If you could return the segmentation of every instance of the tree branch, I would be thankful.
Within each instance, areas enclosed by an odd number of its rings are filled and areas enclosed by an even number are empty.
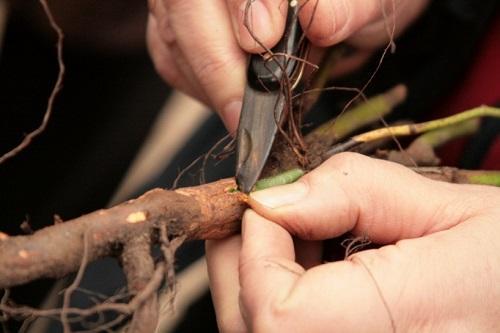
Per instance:
[[[109,209],[97,211],[72,220],[39,230],[32,235],[11,237],[5,236],[0,239],[0,289],[22,284],[40,278],[58,278],[75,271],[79,268],[84,248],[84,234],[88,229],[88,238],[92,245],[88,250],[88,262],[115,254],[118,249],[139,234],[146,231],[154,232],[158,225],[168,225],[168,233],[170,237],[185,236],[189,239],[212,239],[223,238],[239,229],[239,221],[245,208],[244,196],[238,192],[232,192],[228,190],[237,186],[233,179],[227,179],[200,186],[170,191],[159,189],[152,190],[138,198],[121,204]]]

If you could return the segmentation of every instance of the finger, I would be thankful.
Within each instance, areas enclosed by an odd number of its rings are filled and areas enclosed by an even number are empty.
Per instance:
[[[400,239],[417,237],[448,228],[460,223],[488,204],[487,197],[492,189],[481,187],[449,184],[430,180],[418,175],[407,168],[394,163],[370,158],[359,154],[343,153],[333,157],[295,183],[262,191],[253,192],[250,197],[250,205],[260,214],[284,226],[287,230],[304,239],[315,240],[333,238],[351,230],[356,234],[366,236],[377,243],[390,243]]]
[[[304,0],[299,17],[304,30],[310,41],[317,46],[330,46],[342,41],[357,31],[363,26],[370,23],[380,16],[380,1],[376,0],[324,0]]]
[[[287,5],[286,1],[278,0],[226,0],[231,16],[233,30],[240,46],[248,52],[255,53],[265,51],[261,46],[262,43],[266,48],[272,48],[279,40],[283,34],[285,25],[287,9]]]
[[[176,45],[174,37],[168,26],[168,21],[165,16],[161,17],[162,24],[159,24],[155,16],[150,15],[148,19],[147,34],[147,43],[152,59],[157,71],[162,77],[166,81],[174,87],[207,104],[208,100],[206,96],[198,83],[192,79],[194,76],[189,66],[186,62],[183,55],[179,51]],[[160,4],[155,7],[162,7]]]
[[[304,269],[295,262],[294,244],[292,238],[288,232],[280,226],[265,219],[251,210],[246,210],[242,220],[242,235],[243,243],[240,258],[239,273],[241,290],[240,295],[241,303],[245,311],[247,320],[256,316],[256,311],[264,313],[273,306],[275,302],[283,300],[290,291],[297,278],[304,273]],[[251,331],[269,332],[251,326]]]
[[[350,328],[349,323],[358,320],[374,331],[380,331],[379,326],[387,328],[387,318],[375,291],[364,273],[353,268],[353,264],[341,263],[322,265],[305,272],[303,268],[294,262],[293,243],[291,236],[281,227],[269,221],[250,210],[243,218],[243,244],[240,259],[240,292],[241,304],[246,314],[247,325],[255,332],[321,332],[325,330],[342,332]],[[352,297],[357,300],[364,296],[362,311],[357,312],[357,306],[351,298],[341,297],[352,292]],[[348,286],[343,281],[349,281]],[[308,292],[310,296],[303,296]]]
[[[441,233],[437,233],[417,239],[407,240],[376,250],[364,251],[350,257],[351,260],[321,265],[302,273],[293,261],[292,242],[283,229],[254,213],[245,215],[243,222],[243,243],[240,261],[241,304],[246,309],[248,326],[254,331],[271,332],[315,332],[332,331],[345,332],[444,331],[452,332],[466,327],[471,331],[491,331],[500,310],[497,288],[492,286],[500,277],[500,267],[491,265],[500,249],[496,241],[500,235],[493,215],[487,219],[474,219]],[[463,241],[467,239],[479,241]]]
[[[237,235],[225,240],[217,241],[206,241],[206,254],[210,284],[210,288],[215,311],[216,311],[218,327],[221,332],[246,332],[246,328],[240,311],[239,302],[239,285],[238,272],[239,256],[241,248],[241,236]]]
[[[386,27],[395,24],[392,18],[398,16],[397,25],[398,32],[408,25],[425,7],[428,1],[424,0],[411,1],[381,0],[302,0],[303,6],[300,15],[301,23],[307,35],[311,42],[319,46],[330,46],[340,42],[354,35],[370,25],[372,30],[369,36],[376,39],[378,47],[380,42],[387,39]],[[367,40],[370,44],[374,42]],[[373,30],[376,24],[377,29]],[[399,14],[402,14],[400,19]]]
[[[184,73],[189,70],[189,68],[179,55],[174,56],[172,50],[168,48],[164,39],[160,35],[160,30],[156,19],[151,15],[148,20],[147,31],[147,45],[153,61],[156,70],[164,80],[168,82],[171,86],[180,90],[189,95],[198,99],[203,102],[207,103],[207,99],[200,87],[196,85],[196,83],[189,80],[189,76]]]
[[[246,58],[244,53],[240,48],[233,33],[229,16],[224,0],[214,0],[210,1],[198,0],[187,1],[183,0],[162,0],[165,2],[170,24],[178,45],[190,66],[197,80],[209,98],[211,103],[220,114],[228,129],[232,134],[236,130],[240,112],[245,78],[245,68]]]

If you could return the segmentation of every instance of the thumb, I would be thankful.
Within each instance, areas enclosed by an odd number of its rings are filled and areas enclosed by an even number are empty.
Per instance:
[[[342,153],[333,157],[295,183],[252,193],[249,201],[253,209],[261,215],[281,225],[291,233],[306,240],[321,240],[338,236],[349,231],[365,236],[378,243],[384,244],[407,238],[414,238],[449,228],[472,216],[481,206],[481,190],[477,186],[448,184],[427,179],[400,165],[390,162],[374,159],[354,153]],[[479,194],[471,196],[471,191]]]
[[[498,321],[499,306],[497,289],[491,281],[499,281],[500,269],[490,263],[498,261],[498,247],[495,242],[500,233],[495,224],[498,215],[477,216],[455,228],[416,239],[405,240],[374,250],[363,251],[350,256],[348,260],[328,263],[306,270],[295,262],[294,241],[285,229],[249,210],[243,218],[242,231],[242,246],[239,263],[240,305],[247,325],[255,332],[416,332],[423,331],[453,332],[467,330],[480,332],[495,331]]]

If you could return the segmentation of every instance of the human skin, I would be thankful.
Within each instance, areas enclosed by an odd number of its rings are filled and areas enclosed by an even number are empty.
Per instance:
[[[500,316],[500,253],[499,237],[500,233],[500,190],[491,187],[447,184],[426,179],[401,166],[352,154],[341,154],[332,158],[294,184],[254,193],[250,201],[251,208],[243,218],[242,236],[207,243],[207,256],[211,289],[219,326],[222,332],[351,332],[424,331],[457,332],[466,331],[479,332],[499,331],[497,320]],[[157,0],[150,3],[151,13],[148,26],[148,44],[156,67],[161,75],[174,86],[214,107],[231,133],[236,130],[245,80],[246,52],[261,51],[243,26],[243,1]],[[351,0],[324,0],[319,2],[312,25],[305,30],[308,38],[316,47],[326,47],[344,41],[359,49],[357,64],[361,63],[371,51],[387,43],[394,17],[396,17],[395,36],[399,35],[423,10],[429,1]],[[261,42],[269,49],[278,41],[283,31],[285,14],[282,0],[256,0],[252,6],[251,27]],[[360,251],[341,262],[323,263],[323,241],[347,233],[366,237],[383,247],[376,250]],[[311,0],[300,11],[300,20],[305,28],[310,20],[315,2]]]
[[[245,72],[247,52],[254,53],[262,51],[261,47],[253,40],[244,24],[244,9],[248,0],[149,0],[150,14],[148,22],[147,36],[148,46],[155,66],[160,75],[173,86],[195,97],[214,108],[220,115],[230,133],[235,133],[240,113],[245,82]],[[302,0],[299,18],[310,42],[317,47],[331,46],[344,41],[354,46],[359,50],[343,63],[337,64],[341,72],[358,66],[368,58],[372,51],[387,43],[393,27],[395,36],[401,33],[425,8],[430,0]],[[269,48],[275,45],[283,34],[287,8],[285,0],[253,0],[249,16],[249,22],[253,32],[262,44]]]
[[[241,236],[207,243],[207,256],[211,289],[219,327],[224,332],[498,332],[500,313],[500,223],[500,189],[487,186],[448,184],[427,179],[402,166],[352,153],[343,153],[333,157],[295,183],[251,194],[250,208],[244,215]],[[383,247],[353,254],[343,261],[324,263],[322,241],[347,233],[366,237]]]

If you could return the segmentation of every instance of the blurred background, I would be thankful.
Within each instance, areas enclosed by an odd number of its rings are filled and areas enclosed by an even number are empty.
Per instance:
[[[146,0],[49,0],[50,8],[65,34],[64,59],[67,69],[62,92],[56,101],[53,115],[45,132],[20,154],[0,166],[0,230],[12,235],[21,234],[20,224],[27,220],[34,230],[53,223],[53,217],[56,213],[64,220],[134,197],[153,187],[170,187],[179,172],[227,134],[221,122],[208,108],[185,96],[168,88],[155,72],[145,46],[145,26],[148,14]],[[398,42],[398,52],[388,57],[366,95],[373,95],[403,81],[409,88],[409,100],[398,108],[392,118],[428,119],[432,114],[450,114],[480,104],[497,102],[500,97],[498,59],[491,62],[499,53],[498,1],[444,0],[433,2],[426,14]],[[39,126],[58,71],[55,45],[56,36],[37,0],[0,0],[0,153],[4,153],[20,142],[25,134]],[[177,311],[174,317],[166,311],[159,332],[217,332],[208,289],[202,242],[191,242],[178,252],[179,289]],[[498,165],[498,159],[488,158],[488,147],[498,141],[499,122],[485,125],[491,133],[487,142],[477,139],[463,140],[448,150],[447,163],[469,168]],[[123,287],[125,281],[115,260],[102,260],[89,266],[81,287],[111,296]],[[43,307],[58,306],[57,294],[71,278],[61,281],[43,280],[13,290],[13,298],[21,304]],[[320,99],[310,121],[317,123],[335,114],[351,96],[328,93]],[[361,87],[377,64],[379,54],[375,54],[363,69],[335,81],[335,85]],[[207,181],[233,175],[234,160],[230,158],[206,169]],[[57,332],[61,329],[56,322],[37,320],[28,332]],[[474,76],[474,70],[487,54],[490,60],[488,79],[496,78],[493,83]],[[487,94],[467,95],[463,82],[488,82]],[[180,186],[197,184],[200,178],[196,168],[181,180]],[[73,297],[73,306],[87,306],[91,303],[86,295],[79,293]],[[9,330],[18,332],[19,324],[11,321]]]
[[[222,124],[214,116],[207,125],[215,132],[207,139],[200,138],[204,145],[194,142],[185,153],[177,154],[189,139],[212,115],[207,108],[181,94],[173,94],[167,85],[156,75],[145,46],[145,25],[148,13],[146,1],[126,0],[49,0],[49,4],[55,18],[64,32],[64,61],[67,67],[63,90],[56,100],[53,115],[45,132],[19,155],[0,166],[1,230],[11,235],[22,234],[20,224],[25,220],[36,230],[53,223],[54,213],[66,220],[129,198],[154,186],[169,187],[180,169],[185,167],[207,147],[225,135]],[[38,1],[2,1],[0,3],[0,34],[2,41],[0,67],[0,152],[4,153],[19,143],[24,135],[39,126],[58,72],[55,44],[57,39]],[[104,260],[89,266],[82,287],[112,296],[124,286],[124,279],[115,260]],[[50,280],[41,281],[13,290],[13,297],[17,302],[34,306],[57,306],[57,293],[70,279],[57,283]],[[190,245],[180,253],[179,271],[202,255],[203,247],[202,243]],[[209,331],[215,328],[213,316],[208,312],[205,319],[189,321],[186,330],[178,327],[177,331]],[[40,320],[32,324],[31,332],[56,332],[61,330],[57,323]],[[86,295],[77,293],[73,299],[74,306],[87,306],[91,304]],[[195,184],[199,178],[187,176],[184,184]],[[206,294],[206,278],[199,280],[203,287],[197,294]],[[206,276],[203,261],[195,274]],[[9,327],[12,332],[17,332],[19,324],[11,321]],[[167,175],[165,179],[154,180],[162,174]],[[230,175],[232,170],[227,169],[226,175]]]

